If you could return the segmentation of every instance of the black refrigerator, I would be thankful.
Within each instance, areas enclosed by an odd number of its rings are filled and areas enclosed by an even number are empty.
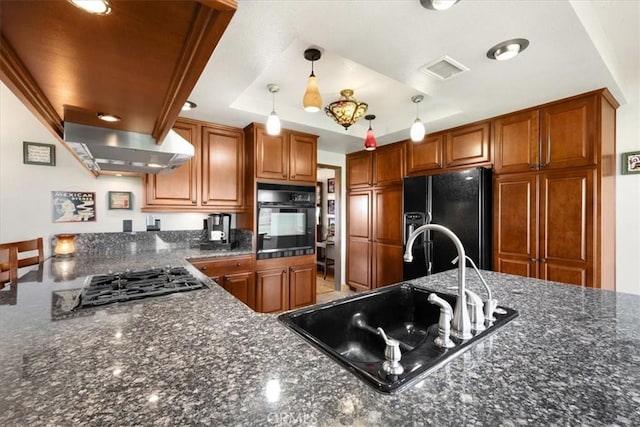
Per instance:
[[[404,241],[405,246],[409,233],[424,223],[439,224],[450,229],[460,238],[466,253],[476,264],[479,269],[491,270],[492,251],[491,247],[492,235],[491,231],[492,217],[492,181],[491,170],[482,168],[471,169],[426,176],[405,178],[403,183]],[[407,280],[456,268],[457,264],[450,263],[458,255],[454,243],[442,233],[428,231],[421,234],[415,241],[413,247],[413,263],[404,262],[403,279]]]

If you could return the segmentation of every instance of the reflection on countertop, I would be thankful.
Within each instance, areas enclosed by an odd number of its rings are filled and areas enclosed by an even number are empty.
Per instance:
[[[77,256],[75,280],[55,282],[56,270],[51,259],[44,262],[41,281],[32,269],[19,277],[16,304],[0,306],[0,408],[0,425],[452,425],[640,425],[638,378],[640,362],[640,318],[636,315],[640,297],[488,272],[482,272],[500,303],[518,310],[520,316],[488,339],[399,395],[384,396],[370,389],[351,374],[279,323],[276,315],[255,313],[217,285],[206,291],[171,295],[96,309],[94,315],[60,321],[51,321],[51,291],[78,286],[87,274],[129,266],[145,267],[169,263],[189,266],[187,258],[213,255],[189,249],[110,257]],[[457,273],[450,271],[411,282],[435,290],[449,292]],[[481,284],[469,273],[469,288],[481,292]]]

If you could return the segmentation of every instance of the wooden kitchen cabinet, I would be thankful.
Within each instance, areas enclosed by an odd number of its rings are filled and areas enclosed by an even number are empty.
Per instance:
[[[351,154],[347,156],[347,184],[348,188],[353,189],[374,186],[381,186],[398,184],[402,184],[404,176],[405,148],[404,143],[395,143],[378,147],[375,151],[363,151]]]
[[[544,107],[515,113],[500,117],[493,121],[493,135],[496,152],[495,171],[500,174],[576,167],[596,165],[596,106],[598,94],[592,94],[551,104]]]
[[[176,123],[173,129],[184,138],[195,146],[195,157],[168,175],[149,174],[144,177],[145,199],[142,211],[153,212],[173,212],[196,211],[209,212],[213,210],[227,212],[236,212],[244,210],[244,170],[245,158],[243,133],[239,129],[181,118]]]
[[[201,147],[200,126],[195,122],[177,120],[172,129],[195,147],[195,156],[169,174],[147,174],[144,178],[145,198],[143,210],[169,211],[173,208],[184,208],[189,209],[198,207],[198,176],[200,172],[199,160],[201,156]]]
[[[444,134],[438,133],[439,134],[426,135],[422,141],[416,142],[409,140],[405,142],[407,154],[407,175],[419,175],[432,170],[442,169],[443,165],[443,160]]]
[[[256,312],[269,313],[285,311],[288,307],[288,273],[287,269],[279,268],[275,269],[256,271]]]
[[[202,272],[215,281],[227,291],[251,308],[255,310],[256,302],[256,291],[254,279],[254,266],[255,260],[253,255],[233,257],[221,257],[200,259],[192,260],[191,263]]]
[[[453,168],[487,166],[492,163],[490,132],[491,128],[489,120],[463,126],[446,131],[428,135],[420,143],[409,140],[404,141],[407,152],[406,161],[408,175],[422,175],[445,168]]]
[[[309,256],[278,258],[258,261],[256,269],[256,311],[267,313],[279,312],[314,304],[316,300],[316,272],[315,255],[307,255]]]
[[[244,176],[244,142],[242,133],[235,129],[217,126],[202,126],[202,133],[202,193],[200,201],[203,207],[239,209],[243,208]]]
[[[493,123],[496,152],[496,174],[494,180],[494,268],[501,272],[611,290],[615,290],[615,165],[615,111],[618,105],[607,90],[600,90],[496,118]]]
[[[490,123],[487,121],[454,129],[445,133],[445,166],[448,168],[463,166],[481,166],[491,164],[490,135]]]
[[[267,135],[266,128],[261,124],[253,123],[245,128],[245,137],[255,158],[255,178],[260,180],[265,179],[307,184],[316,182],[317,164],[317,136],[283,129],[278,136]]]
[[[540,148],[539,110],[532,110],[508,115],[494,120],[492,133],[496,151],[494,168],[496,173],[526,172],[538,169]]]
[[[593,282],[593,217],[594,171],[590,169],[572,170],[498,176],[495,181],[494,224],[494,267],[501,272],[585,286]]]
[[[347,195],[347,284],[353,288],[361,290],[367,290],[402,281],[402,185],[397,184],[351,189]]]

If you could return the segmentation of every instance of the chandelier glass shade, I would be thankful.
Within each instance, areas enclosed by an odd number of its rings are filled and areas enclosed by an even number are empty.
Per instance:
[[[274,136],[280,134],[281,128],[281,123],[279,118],[275,110],[275,95],[280,89],[278,85],[274,84],[270,84],[266,86],[272,95],[272,111],[268,117],[266,123],[266,129],[268,134]]]
[[[341,98],[337,101],[331,103],[325,107],[325,113],[337,123],[347,129],[358,120],[367,112],[368,104],[362,102],[358,102],[353,96],[353,90],[349,89],[345,89],[340,92]]]
[[[419,104],[423,99],[423,95],[414,95],[411,99],[416,105],[416,118],[414,122],[411,127],[410,132],[411,140],[414,142],[419,142],[423,140],[426,132],[425,127],[423,123],[419,117]]]
[[[303,96],[303,108],[308,112],[318,112],[322,107],[322,99],[318,87],[317,79],[314,73],[313,65],[315,60],[316,61],[321,58],[321,52],[317,49],[311,48],[304,51],[304,58],[311,62],[311,74],[309,75],[305,92]]]
[[[369,121],[369,128],[368,128],[365,140],[364,146],[366,151],[372,151],[376,149],[377,147],[377,142],[373,131],[371,125],[371,120],[374,120],[376,116],[374,115],[368,115],[364,118]]]

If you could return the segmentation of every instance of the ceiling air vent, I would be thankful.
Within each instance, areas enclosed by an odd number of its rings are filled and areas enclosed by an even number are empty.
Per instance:
[[[420,71],[430,76],[443,80],[447,80],[461,73],[469,70],[470,69],[446,55],[444,57],[420,67]]]

